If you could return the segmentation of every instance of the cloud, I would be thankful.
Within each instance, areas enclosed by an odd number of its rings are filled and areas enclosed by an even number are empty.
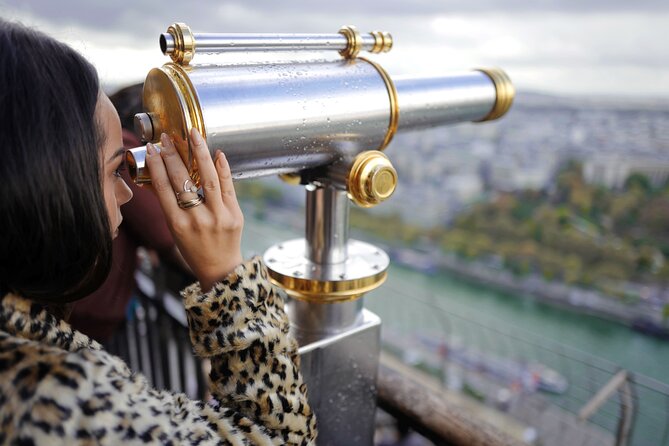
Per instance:
[[[148,0],[123,3],[89,0],[64,0],[57,2],[45,0],[0,0],[0,16],[19,18],[80,49],[98,68],[104,81],[111,85],[141,80],[149,68],[166,61],[157,48],[157,36],[175,21],[183,21],[196,31],[217,32],[291,32],[334,33],[344,24],[355,24],[362,30],[382,29],[392,32],[396,43],[392,52],[374,57],[393,74],[432,74],[483,66],[500,66],[509,72],[518,87],[542,90],[547,92],[646,95],[669,95],[669,48],[666,44],[666,25],[669,21],[669,2],[650,0],[639,2],[616,0],[567,1],[511,0],[429,1],[425,0],[380,2],[344,0],[333,2],[256,0],[252,2],[201,0],[191,3],[179,2],[168,5],[162,1]]]
[[[135,27],[152,21],[166,22],[178,18],[191,21],[196,20],[202,25],[219,27],[248,17],[248,11],[255,11],[257,16],[282,17],[284,23],[287,16],[295,17],[298,22],[302,16],[342,16],[363,15],[371,18],[389,16],[411,17],[437,14],[488,13],[562,12],[575,13],[587,12],[605,14],[612,12],[630,12],[641,11],[652,12],[669,11],[669,3],[665,0],[555,0],[417,0],[389,0],[377,1],[341,0],[335,1],[294,0],[283,2],[268,0],[241,1],[197,0],[190,2],[172,2],[168,4],[162,0],[124,1],[111,2],[100,0],[3,0],[4,5],[48,17],[59,24],[71,24],[73,20],[84,21],[91,27],[129,25]],[[223,16],[209,13],[220,8],[227,12],[242,13]],[[304,22],[304,27],[309,27],[309,22]]]

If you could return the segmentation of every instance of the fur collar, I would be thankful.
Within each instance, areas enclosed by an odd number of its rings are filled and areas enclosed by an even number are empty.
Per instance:
[[[9,293],[0,300],[0,330],[12,336],[18,337],[37,342],[46,344],[69,351],[77,351],[84,348],[88,349],[101,350],[101,345],[84,334],[73,329],[67,322],[58,319],[46,311],[42,305],[33,302],[28,299]]]

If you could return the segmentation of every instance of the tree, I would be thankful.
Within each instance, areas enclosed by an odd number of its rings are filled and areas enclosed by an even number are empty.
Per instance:
[[[636,172],[629,175],[625,181],[624,186],[624,190],[629,191],[637,189],[643,191],[644,195],[648,195],[653,189],[652,185],[649,179],[646,175]]]

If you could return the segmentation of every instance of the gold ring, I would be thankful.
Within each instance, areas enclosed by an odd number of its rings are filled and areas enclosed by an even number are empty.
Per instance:
[[[184,201],[177,199],[178,206],[182,209],[187,209],[198,206],[199,205],[204,201],[204,197],[199,195],[195,198],[190,200]]]

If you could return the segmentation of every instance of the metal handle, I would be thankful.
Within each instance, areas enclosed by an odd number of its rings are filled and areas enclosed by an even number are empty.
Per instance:
[[[159,42],[162,53],[168,55],[177,63],[185,65],[191,61],[195,53],[216,53],[250,51],[325,51],[334,50],[339,51],[341,55],[347,58],[355,58],[360,51],[366,51],[374,53],[387,52],[391,49],[393,42],[392,37],[388,32],[375,31],[365,34],[360,34],[354,26],[343,26],[337,34],[296,34],[292,33],[266,34],[212,33],[193,33],[188,26],[182,23],[175,23],[168,28],[167,32],[160,35]]]

